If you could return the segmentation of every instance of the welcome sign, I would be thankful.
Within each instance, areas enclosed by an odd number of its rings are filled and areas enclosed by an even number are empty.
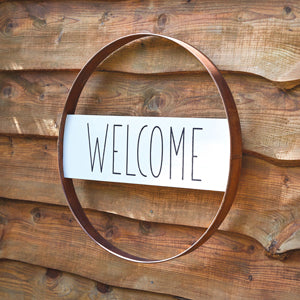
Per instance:
[[[220,191],[226,190],[229,169],[230,147],[230,139],[227,119],[183,118],[139,117],[81,115],[68,115],[66,120],[64,142],[64,165],[65,177],[71,178],[141,184]]]
[[[223,76],[212,62],[200,51],[188,44],[177,39],[156,34],[148,33],[138,33],[122,37],[105,46],[94,55],[81,70],[74,82],[69,92],[62,116],[58,140],[58,160],[60,177],[65,194],[71,210],[77,221],[93,241],[109,252],[119,257],[130,261],[142,263],[156,263],[170,260],[189,253],[207,241],[218,228],[228,213],[236,195],[241,168],[242,154],[241,133],[239,119],[235,104],[229,88]],[[189,118],[116,116],[92,115],[79,115],[75,114],[80,95],[89,77],[104,60],[117,50],[133,41],[148,37],[162,38],[183,48],[196,58],[206,69],[214,82],[223,104],[227,119],[201,118]],[[219,208],[208,227],[197,240],[183,251],[171,257],[159,259],[144,258],[136,256],[116,247],[108,240],[93,226],[81,205],[73,182],[73,178],[98,181],[161,186],[195,189],[194,193],[200,196],[201,190],[224,191]]]

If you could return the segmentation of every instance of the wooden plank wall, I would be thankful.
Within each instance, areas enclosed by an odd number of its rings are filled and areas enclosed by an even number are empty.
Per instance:
[[[156,0],[150,1],[50,1],[0,1],[0,259],[0,298],[7,299],[78,299],[299,299],[300,289],[300,2],[295,0],[235,1]],[[187,256],[167,263],[152,265],[133,264],[114,257],[97,247],[80,228],[67,207],[58,176],[56,144],[61,114],[67,94],[76,75],[91,55],[111,41],[123,35],[144,31],[163,34],[184,40],[207,54],[221,70],[231,89],[240,115],[243,139],[243,167],[237,198],[229,214],[217,233],[202,247]],[[198,63],[180,48],[160,39],[152,38],[138,41],[112,55],[91,77],[81,97],[77,112],[115,115],[224,117],[224,112],[213,83]],[[209,223],[219,204],[222,193],[120,184],[76,181],[76,188],[82,203],[96,228],[108,239],[123,249],[144,256],[162,258],[180,251],[195,240]]]

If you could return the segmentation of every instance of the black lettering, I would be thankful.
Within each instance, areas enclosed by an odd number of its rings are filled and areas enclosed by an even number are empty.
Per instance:
[[[122,125],[118,124],[114,124],[113,127],[113,149],[112,164],[112,173],[117,175],[121,175],[121,173],[119,172],[115,172],[114,165],[115,167],[115,153],[119,152],[116,150],[115,149],[115,128],[118,127],[122,127]]]
[[[139,147],[141,134],[143,130],[147,127],[148,127],[148,125],[144,125],[141,129],[139,133],[137,144],[137,162],[139,170],[142,176],[146,177],[148,176],[144,174],[141,170],[140,166],[139,153]]]
[[[131,176],[136,176],[136,174],[129,173],[128,170],[128,153],[129,137],[129,125],[127,125],[127,136],[126,151],[126,175]]]
[[[150,167],[152,175],[156,178],[159,177],[160,174],[162,169],[163,159],[163,139],[162,132],[159,126],[155,126],[152,131],[150,141]],[[153,171],[152,164],[152,144],[153,136],[155,129],[158,129],[160,133],[161,139],[161,160],[159,172],[155,175]]]
[[[99,141],[97,136],[96,141],[95,148],[93,157],[92,159],[91,143],[90,136],[89,123],[87,123],[88,138],[89,144],[90,160],[91,166],[91,170],[93,173],[95,163],[95,159],[97,150],[98,150],[98,155],[100,168],[100,172],[102,173],[103,167],[104,158],[105,154],[106,145],[108,130],[109,124],[107,124],[106,129],[104,144],[103,149],[102,158],[101,156],[99,146]]]
[[[176,156],[177,156],[179,152],[179,148],[182,141],[182,180],[184,180],[184,154],[185,136],[185,128],[183,128],[177,148],[176,148],[174,136],[172,127],[170,127],[170,172],[169,177],[171,180],[172,172],[172,141],[174,147]]]
[[[203,128],[193,128],[192,133],[192,163],[191,178],[192,181],[201,181],[201,179],[198,179],[194,178],[194,158],[196,158],[199,156],[195,155],[194,154],[194,136],[195,130],[203,130]]]

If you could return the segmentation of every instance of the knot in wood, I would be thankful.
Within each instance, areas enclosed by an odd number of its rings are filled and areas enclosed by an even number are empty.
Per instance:
[[[166,14],[163,14],[159,15],[157,22],[157,24],[160,31],[161,29],[161,31],[165,29],[166,21],[167,23],[167,18]]]
[[[31,213],[32,217],[34,222],[37,223],[40,221],[41,215],[40,209],[37,207],[33,209],[32,208]]]
[[[104,284],[100,282],[97,282],[96,287],[99,292],[103,294],[110,293],[112,290],[111,286]]]
[[[150,234],[153,230],[152,231],[152,226],[151,222],[140,221],[139,224],[139,229],[142,234],[146,235]]]
[[[12,88],[9,84],[8,86],[6,86],[2,89],[2,93],[5,98],[10,98],[12,95]]]

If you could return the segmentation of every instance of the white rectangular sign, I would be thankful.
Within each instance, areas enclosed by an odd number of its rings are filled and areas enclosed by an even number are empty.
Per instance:
[[[139,184],[185,188],[206,190],[225,191],[229,172],[230,146],[230,137],[227,119],[187,118],[143,117],[119,116],[68,115],[65,124],[63,161],[64,167],[64,177],[71,178]]]

